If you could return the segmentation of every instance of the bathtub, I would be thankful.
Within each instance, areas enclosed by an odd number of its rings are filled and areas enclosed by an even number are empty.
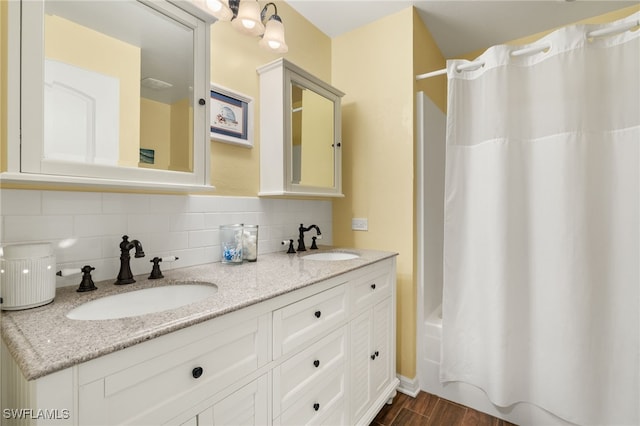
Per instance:
[[[536,406],[525,403],[520,403],[507,407],[500,407],[493,404],[483,390],[467,383],[459,382],[440,383],[439,374],[441,355],[441,345],[443,329],[442,324],[442,305],[428,314],[419,332],[422,337],[419,340],[418,376],[420,389],[446,399],[478,410],[522,426],[532,425],[559,426],[568,426],[573,425]]]

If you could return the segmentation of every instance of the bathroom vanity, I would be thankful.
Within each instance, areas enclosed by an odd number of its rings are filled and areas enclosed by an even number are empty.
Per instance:
[[[115,287],[111,282],[97,283],[98,291],[77,294],[74,288],[61,288],[52,304],[27,311],[2,313],[2,407],[47,410],[57,420],[33,419],[30,424],[106,425],[172,424],[176,425],[229,424],[296,425],[309,424],[346,425],[369,424],[381,407],[395,395],[398,380],[395,376],[395,253],[352,249],[359,256],[353,259],[328,261],[305,259],[305,254],[290,255],[283,253],[263,255],[258,262],[232,266],[216,263],[169,271],[163,279],[150,281],[141,276],[135,284]],[[89,300],[150,287],[185,284],[204,281],[217,286],[217,292],[205,299],[175,309],[133,317],[94,321],[70,320],[64,315]],[[11,419],[3,418],[3,424],[13,424]]]

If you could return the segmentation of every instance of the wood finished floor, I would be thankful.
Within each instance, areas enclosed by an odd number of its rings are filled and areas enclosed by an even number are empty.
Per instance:
[[[370,426],[515,426],[513,424],[489,415],[425,392],[420,392],[415,399],[399,392],[395,398],[392,405],[385,405],[373,421]]]

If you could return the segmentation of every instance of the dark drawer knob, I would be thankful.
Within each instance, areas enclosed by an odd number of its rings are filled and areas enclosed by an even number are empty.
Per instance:
[[[193,378],[197,379],[201,377],[203,373],[203,368],[201,367],[196,367],[192,370],[192,374]]]
[[[376,355],[374,354],[373,354],[370,356],[372,360],[375,360],[376,359]]]
[[[378,357],[379,356],[379,352],[377,351],[375,351],[375,356]]]
[[[206,101],[205,100],[201,98],[200,100],[199,98],[199,105],[205,105],[206,103]]]
[[[371,289],[375,290],[376,288],[376,284],[374,283],[372,284],[371,285]]]
[[[313,364],[317,369],[319,367],[320,363],[320,361],[319,360],[315,360],[314,359]]]
[[[320,404],[318,403],[314,403],[313,408],[316,411],[318,411],[320,407]]]
[[[315,315],[316,318],[320,318],[321,316],[321,311],[315,311],[314,315]]]

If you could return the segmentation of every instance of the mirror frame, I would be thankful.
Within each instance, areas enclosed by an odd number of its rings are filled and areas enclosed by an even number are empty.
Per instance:
[[[66,184],[85,186],[100,186],[178,190],[211,190],[210,177],[209,107],[210,41],[210,24],[216,20],[194,4],[136,0],[192,29],[194,33],[194,61],[193,126],[193,173],[183,172],[77,163],[43,159],[44,127],[44,0],[23,0],[8,3],[8,32],[7,155],[7,171],[0,175],[2,182],[26,183]],[[200,99],[206,100],[204,105],[199,104]]]

